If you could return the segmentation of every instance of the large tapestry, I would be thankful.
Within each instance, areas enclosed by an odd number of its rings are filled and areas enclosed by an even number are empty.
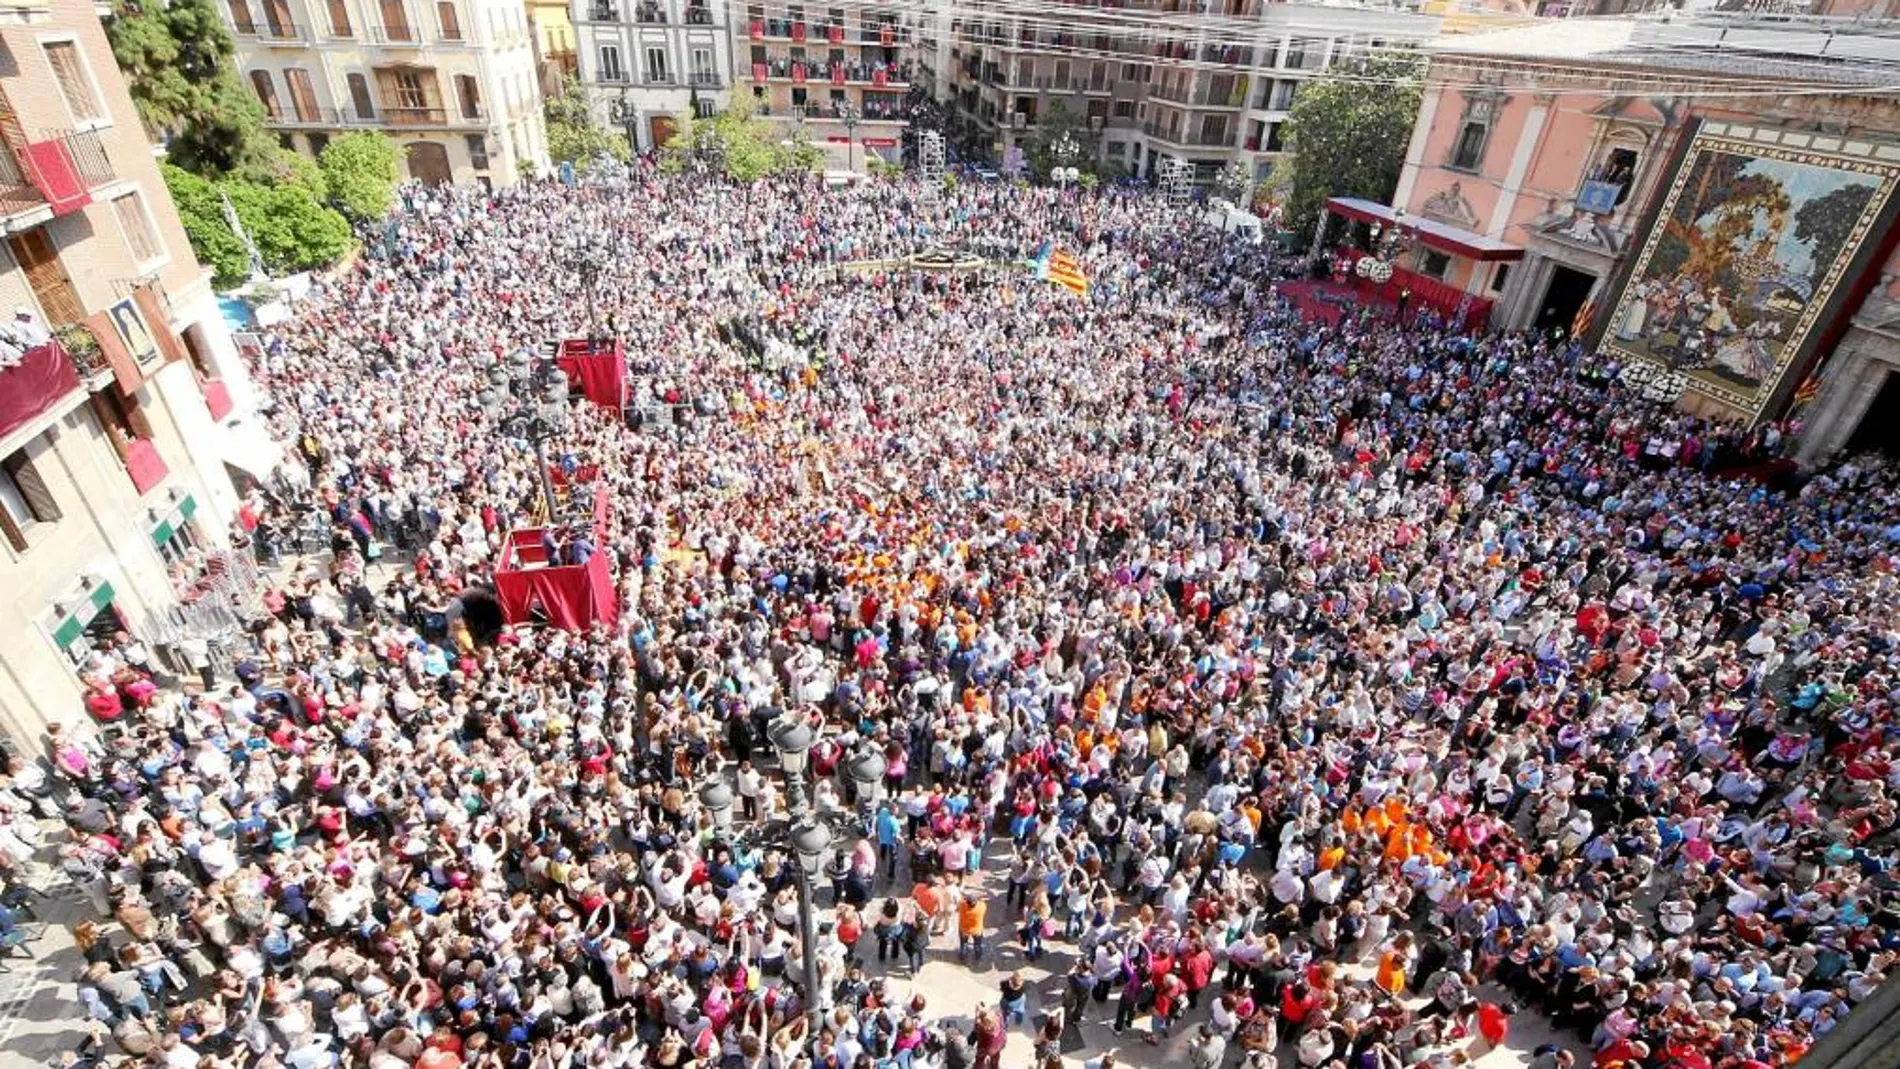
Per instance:
[[[1900,168],[1900,147],[1845,138],[1709,121],[1696,133],[1677,171],[1617,303],[1601,346],[1618,355],[1649,361],[1677,372],[1686,387],[1756,417],[1776,396],[1786,374],[1799,365],[1825,325],[1833,300],[1847,283],[1890,200]]]

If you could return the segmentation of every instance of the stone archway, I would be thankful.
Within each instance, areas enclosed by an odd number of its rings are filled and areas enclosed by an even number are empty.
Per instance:
[[[407,167],[410,177],[430,186],[447,184],[452,181],[452,172],[446,147],[436,142],[420,141],[407,144],[405,150]]]

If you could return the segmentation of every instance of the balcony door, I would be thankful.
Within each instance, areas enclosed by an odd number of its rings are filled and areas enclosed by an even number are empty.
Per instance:
[[[20,264],[30,287],[47,317],[49,325],[57,326],[81,322],[85,317],[85,311],[60,260],[57,249],[43,228],[37,227],[11,236],[8,240],[14,259]]]

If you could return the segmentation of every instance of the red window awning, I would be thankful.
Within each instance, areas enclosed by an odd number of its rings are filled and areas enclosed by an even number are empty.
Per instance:
[[[1456,227],[1417,215],[1402,214],[1389,206],[1357,198],[1333,197],[1326,200],[1327,211],[1353,220],[1390,227],[1396,225],[1402,230],[1416,235],[1421,244],[1449,253],[1484,262],[1509,262],[1521,260],[1525,254],[1523,248],[1486,235]]]

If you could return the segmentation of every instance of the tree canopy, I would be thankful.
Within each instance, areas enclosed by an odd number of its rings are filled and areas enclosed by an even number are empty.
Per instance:
[[[121,8],[106,24],[109,40],[144,124],[156,139],[166,141],[169,160],[189,171],[215,177],[265,163],[278,149],[265,128],[263,107],[238,76],[233,60],[236,45],[210,0],[171,0]]]
[[[399,151],[393,139],[378,131],[358,131],[344,134],[330,141],[320,153],[318,162],[331,202],[353,220],[363,221],[380,219],[391,209],[400,180]]]
[[[324,179],[316,167],[300,157],[289,156],[302,165],[297,173],[275,182],[262,182],[236,176],[214,181],[167,162],[161,170],[197,259],[212,269],[216,286],[239,286],[249,278],[251,269],[248,250],[228,223],[222,202],[228,197],[243,228],[257,246],[265,268],[276,275],[330,266],[355,246],[350,223],[322,202]]]
[[[663,147],[662,166],[671,172],[702,165],[736,181],[751,182],[771,175],[813,170],[823,161],[823,152],[799,134],[788,141],[770,121],[758,115],[755,103],[749,96],[735,95],[729,107],[704,120],[685,112],[679,117],[674,134]]]
[[[1286,207],[1287,224],[1295,229],[1310,228],[1327,198],[1333,196],[1359,197],[1385,202],[1396,188],[1421,100],[1422,61],[1410,56],[1380,55],[1346,61],[1307,85],[1295,100],[1284,130],[1293,156]]]
[[[550,157],[557,163],[569,163],[582,168],[605,156],[625,162],[631,158],[631,147],[626,138],[615,132],[604,128],[594,118],[590,94],[578,81],[571,77],[564,81],[560,92],[549,97],[543,106]]]
[[[1088,130],[1084,118],[1071,111],[1063,100],[1055,100],[1037,120],[1034,130],[1025,142],[1025,157],[1035,176],[1046,179],[1054,167],[1061,166],[1073,167],[1088,173],[1094,173],[1098,157],[1096,134]],[[1074,147],[1073,155],[1058,160],[1056,146],[1062,143],[1065,135]]]

